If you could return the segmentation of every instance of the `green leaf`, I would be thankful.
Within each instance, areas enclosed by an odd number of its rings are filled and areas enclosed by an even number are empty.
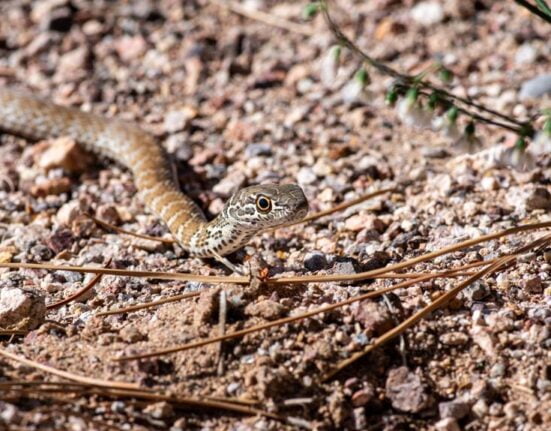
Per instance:
[[[515,148],[522,152],[524,151],[527,145],[526,141],[523,137],[519,137],[516,142],[515,144]]]
[[[453,106],[447,111],[446,115],[451,124],[455,124],[457,120],[459,113],[459,111],[457,107]]]
[[[320,10],[320,6],[318,2],[314,2],[307,4],[304,8],[302,12],[303,19],[305,20],[309,20],[315,17],[319,11]]]
[[[396,89],[392,88],[386,93],[385,100],[386,104],[390,106],[394,106],[398,98],[398,91],[397,93]]]
[[[450,83],[453,79],[454,75],[452,71],[443,66],[439,69],[438,74],[438,76],[440,80],[446,83]]]
[[[551,9],[544,0],[535,0],[537,5],[539,9],[551,18]]]

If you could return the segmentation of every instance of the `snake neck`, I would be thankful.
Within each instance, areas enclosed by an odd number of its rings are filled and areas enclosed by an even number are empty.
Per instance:
[[[233,223],[222,213],[211,221],[196,226],[195,231],[190,238],[188,245],[188,251],[193,255],[200,257],[211,257],[215,255],[223,256],[231,253],[239,249],[248,243],[254,233],[240,228],[237,224]]]

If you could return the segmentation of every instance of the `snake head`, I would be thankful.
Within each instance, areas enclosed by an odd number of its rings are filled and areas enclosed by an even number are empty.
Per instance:
[[[301,188],[295,184],[267,184],[247,187],[236,192],[226,204],[223,212],[229,220],[242,231],[253,232],[301,220],[308,213],[308,202]]]

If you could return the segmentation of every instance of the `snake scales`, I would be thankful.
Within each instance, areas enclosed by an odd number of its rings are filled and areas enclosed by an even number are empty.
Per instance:
[[[7,88],[0,88],[0,130],[34,140],[63,136],[69,136],[88,150],[110,157],[125,166],[132,172],[139,194],[150,210],[164,221],[180,245],[194,257],[214,257],[235,271],[234,267],[223,257],[245,245],[253,235],[263,230],[298,220],[306,215],[308,203],[300,187],[294,184],[277,185],[273,184],[252,186],[239,190],[228,200],[220,214],[211,221],[207,221],[204,214],[194,201],[182,192],[174,181],[169,162],[164,150],[154,137],[135,124],[106,118],[72,108],[59,106]]]

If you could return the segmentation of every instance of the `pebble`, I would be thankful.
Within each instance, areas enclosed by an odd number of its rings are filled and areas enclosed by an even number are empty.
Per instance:
[[[444,418],[436,423],[435,425],[435,429],[439,431],[460,431],[461,429],[455,419],[451,418]]]
[[[411,9],[411,16],[413,20],[422,25],[428,27],[439,23],[443,21],[444,17],[444,10],[442,6],[439,2],[433,1],[424,1],[419,3]]]
[[[46,314],[45,301],[45,297],[34,290],[17,288],[3,287],[0,290],[0,328],[4,329],[31,330],[39,326],[44,320]]]
[[[465,297],[472,301],[479,301],[487,297],[490,293],[489,288],[484,284],[479,282],[475,282],[475,283],[466,288],[463,292]]]
[[[467,344],[469,340],[468,335],[461,332],[450,332],[443,334],[440,338],[440,340],[443,344],[453,346],[459,346]]]
[[[328,265],[327,259],[325,254],[319,251],[311,251],[306,254],[303,261],[305,268],[311,271],[316,271],[320,270],[325,269]]]
[[[534,63],[537,58],[538,53],[534,46],[528,43],[525,43],[518,48],[515,54],[515,63],[518,65],[529,64]]]
[[[481,418],[482,417],[486,416],[488,412],[488,407],[487,402],[483,399],[478,399],[473,405],[471,409],[472,413],[476,416]]]
[[[245,153],[247,157],[268,156],[272,156],[272,148],[271,144],[265,143],[254,143],[248,145],[245,149]]]
[[[235,192],[243,186],[246,180],[245,174],[240,171],[236,170],[231,172],[226,176],[217,184],[212,189],[215,193],[219,194],[225,197],[229,196]]]
[[[393,318],[387,306],[383,303],[367,300],[361,302],[357,305],[353,305],[353,316],[355,321],[359,322],[368,334],[381,335],[390,329],[394,326]]]
[[[172,405],[164,401],[156,403],[150,404],[144,408],[143,413],[147,414],[154,418],[158,419],[162,419],[170,417],[174,415],[174,411]]]
[[[454,401],[443,402],[439,403],[438,407],[440,416],[442,418],[450,418],[458,420],[462,418],[468,414],[470,410],[470,406],[465,402],[458,400],[452,400]]]
[[[489,191],[493,191],[499,189],[499,184],[495,177],[491,176],[489,176],[483,178],[480,183],[483,190]]]
[[[387,398],[391,400],[392,407],[403,412],[413,413],[417,413],[429,407],[431,399],[427,393],[428,388],[417,374],[411,371],[406,367],[400,367],[391,370],[388,375],[385,386]]]
[[[537,276],[530,278],[526,280],[524,280],[523,284],[524,290],[530,293],[534,294],[538,294],[543,292],[543,284],[541,278]]]
[[[52,195],[59,195],[68,192],[71,188],[71,183],[69,179],[65,177],[61,178],[57,178],[44,180],[39,182],[31,187],[30,192],[32,196],[37,197],[44,197]]]
[[[185,129],[191,120],[197,116],[197,112],[194,108],[190,107],[184,107],[177,110],[173,110],[167,113],[164,120],[164,127],[165,131],[169,134],[179,132]]]
[[[19,409],[15,405],[1,401],[0,402],[0,419],[4,424],[8,425],[13,423],[14,425],[19,419]]]
[[[81,148],[74,139],[67,137],[61,137],[59,138],[47,141],[48,145],[47,149],[42,153],[38,155],[38,164],[42,169],[47,170],[57,168],[61,168],[68,172],[84,172],[90,165],[92,160],[92,156]]]
[[[130,62],[130,61],[141,57],[145,52],[147,48],[147,43],[143,37],[139,35],[135,36],[125,35],[115,41],[114,47],[121,60],[125,62]]]
[[[245,309],[245,313],[250,316],[262,317],[267,320],[274,320],[284,316],[288,313],[289,309],[285,306],[277,302],[270,300],[261,300],[261,301],[250,303]]]
[[[533,210],[542,209],[547,210],[551,209],[551,194],[546,188],[538,187],[531,191],[525,200],[525,205],[528,210]]]
[[[369,385],[360,390],[355,392],[352,396],[352,403],[354,407],[365,406],[375,399],[375,391],[373,386]]]
[[[520,100],[533,99],[541,98],[542,96],[551,94],[551,74],[544,74],[538,76],[523,83],[520,90],[519,95]]]
[[[299,185],[308,185],[312,184],[317,181],[317,177],[315,173],[313,172],[311,168],[307,167],[303,167],[298,171],[297,176],[297,181]]]
[[[72,81],[79,78],[86,76],[88,67],[87,66],[90,56],[90,52],[86,46],[82,46],[71,51],[67,52],[60,57],[58,65],[56,69],[56,77],[62,82]]]
[[[75,219],[80,215],[82,211],[81,207],[80,202],[76,201],[70,201],[62,206],[58,211],[56,215],[56,219],[57,223],[61,225],[70,226]]]

